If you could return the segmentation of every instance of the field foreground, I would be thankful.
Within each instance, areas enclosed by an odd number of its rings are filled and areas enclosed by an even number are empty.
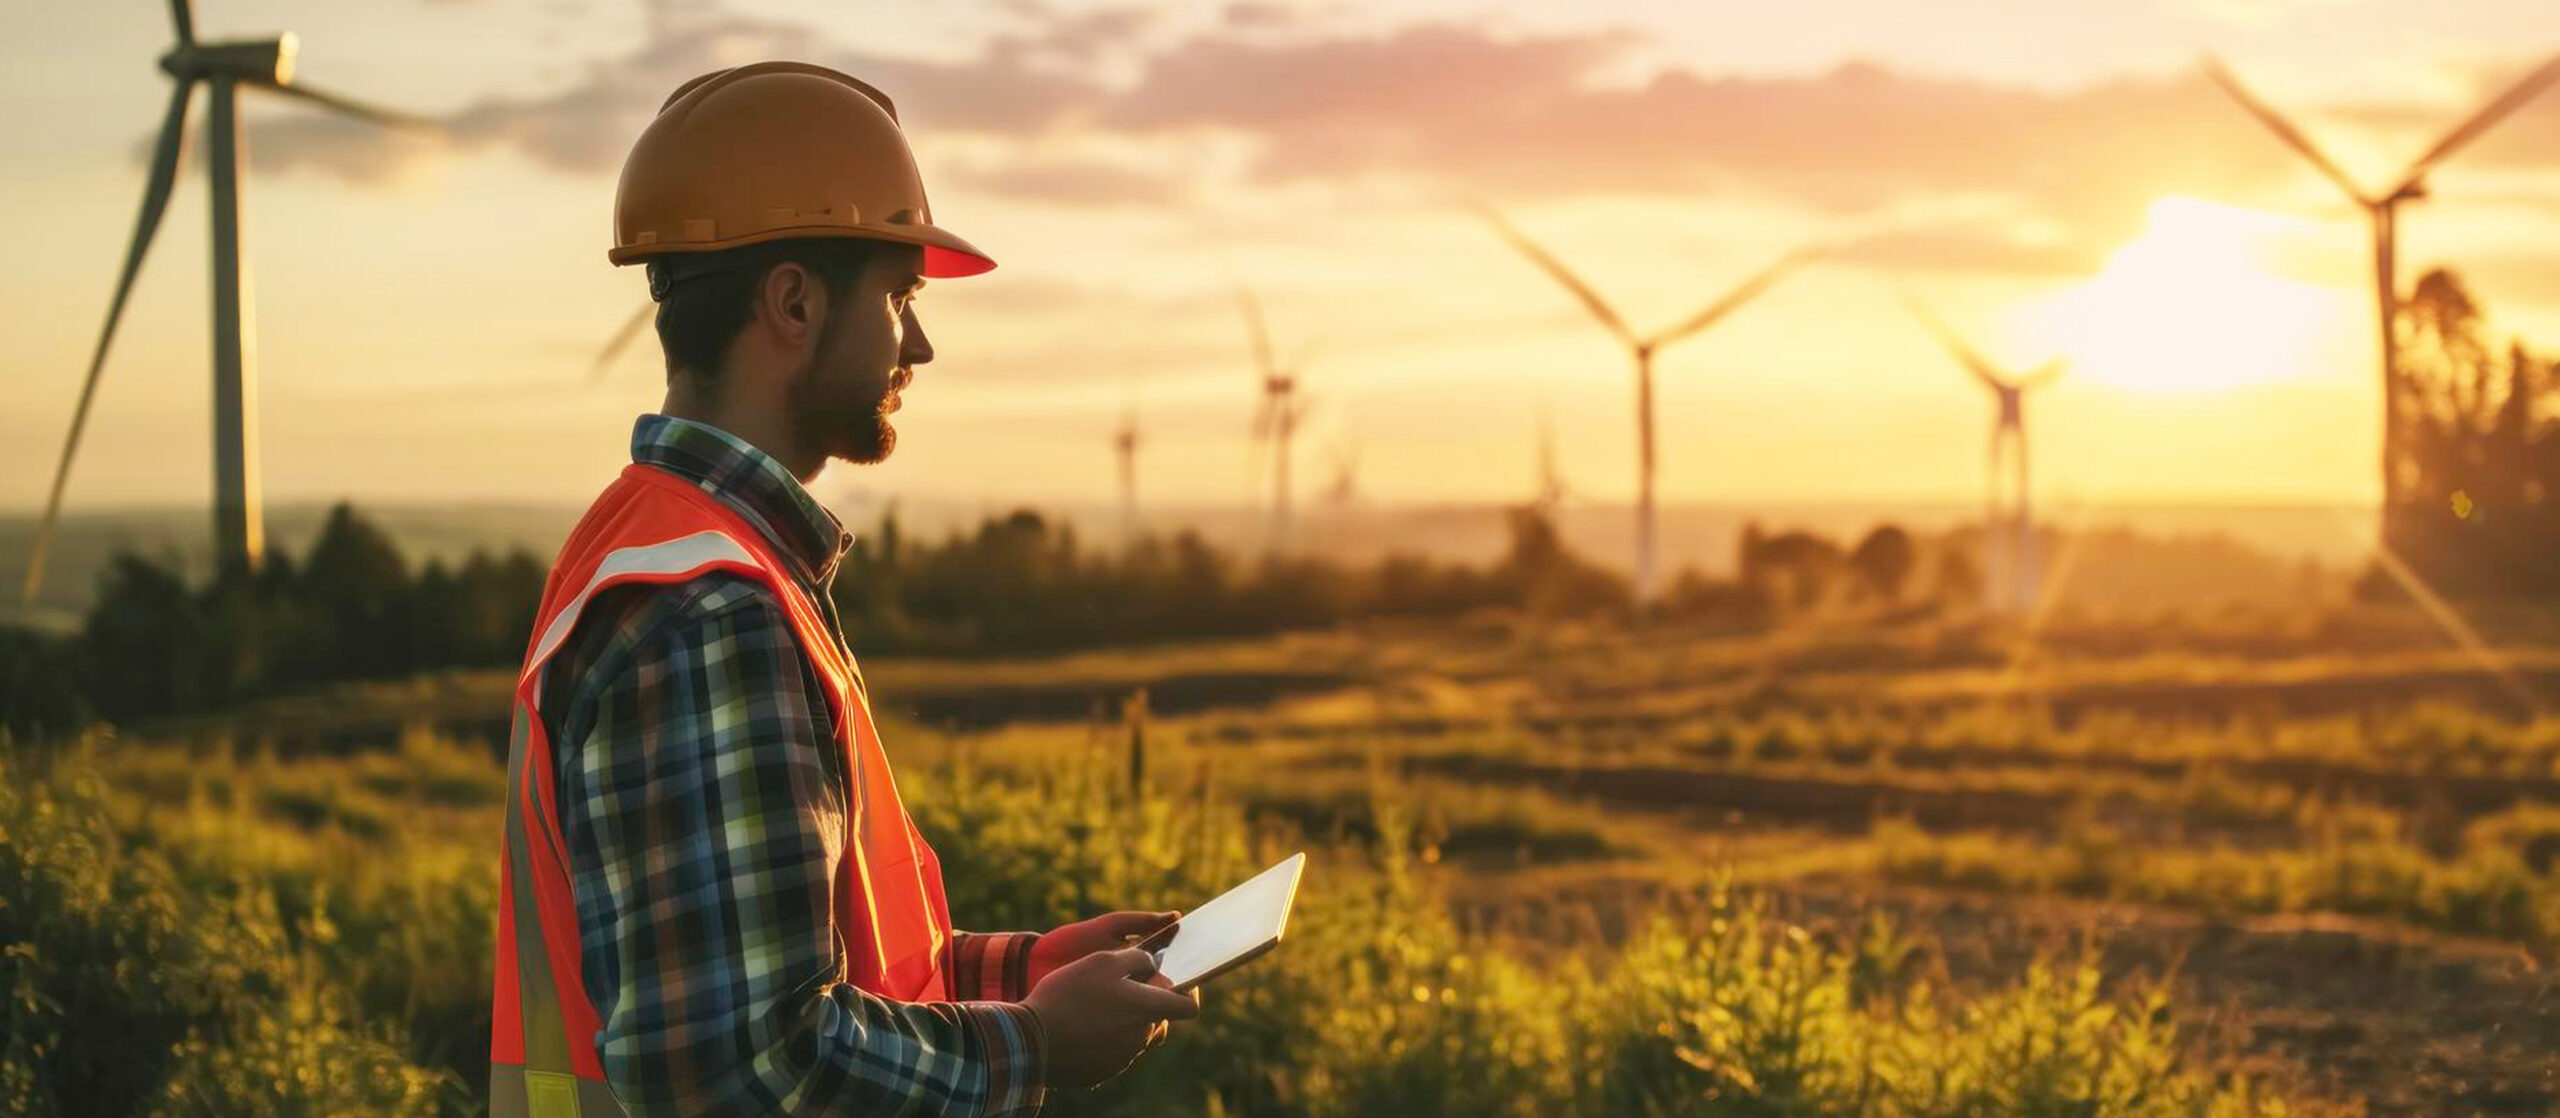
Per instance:
[[[2548,973],[2560,931],[2560,724],[2538,714],[2560,691],[2560,655],[2513,640],[2495,662],[2390,630],[2189,634],[2176,650],[2094,629],[2050,638],[2032,655],[1980,633],[1925,628],[1760,638],[1486,629],[1368,632],[1031,662],[870,664],[911,804],[943,853],[964,927],[1037,927],[1109,906],[1188,905],[1299,843],[1317,852],[1291,944],[1210,992],[1206,1018],[1119,1083],[1054,1104],[1063,1113],[2237,1114],[2309,1112],[2547,1114],[2560,1104],[2560,1003]],[[9,761],[0,807],[0,934],[13,1017],[0,1083],[12,1113],[472,1113],[479,1104],[502,676],[448,676],[334,693]],[[134,1042],[165,1056],[133,1075]]]

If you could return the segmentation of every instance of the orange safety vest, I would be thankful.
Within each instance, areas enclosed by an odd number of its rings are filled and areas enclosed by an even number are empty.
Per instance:
[[[605,1081],[595,1043],[601,1023],[583,987],[572,872],[559,822],[554,755],[538,710],[541,674],[596,593],[624,584],[674,585],[713,571],[730,571],[762,584],[783,604],[799,646],[823,684],[850,783],[844,855],[837,869],[835,928],[843,964],[835,978],[881,997],[910,1002],[950,999],[942,959],[951,931],[939,862],[903,807],[856,669],[817,607],[762,535],[717,498],[663,469],[633,464],[600,496],[571,535],[553,566],[516,689],[509,756],[493,1014],[491,1109],[492,1118],[609,1118],[623,1113]]]

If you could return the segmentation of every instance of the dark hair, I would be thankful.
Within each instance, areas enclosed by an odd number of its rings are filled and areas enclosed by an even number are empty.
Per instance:
[[[798,263],[820,277],[832,297],[841,298],[859,276],[869,256],[865,242],[852,239],[804,239],[756,245],[714,253],[663,256],[647,264],[652,294],[659,300],[655,323],[672,378],[680,372],[702,381],[716,380],[726,349],[751,320],[758,289],[771,268],[784,263]]]

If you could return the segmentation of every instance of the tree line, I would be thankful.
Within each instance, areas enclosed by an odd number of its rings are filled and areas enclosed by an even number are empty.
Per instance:
[[[934,543],[908,541],[892,511],[849,551],[832,587],[850,642],[861,654],[984,656],[1267,634],[1386,618],[1444,618],[1501,610],[1537,620],[1626,620],[1638,613],[1626,579],[1570,550],[1542,508],[1512,510],[1507,549],[1488,564],[1453,563],[1406,555],[1358,565],[1314,556],[1239,558],[1191,532],[1146,539],[1117,553],[1086,548],[1070,526],[1027,510],[993,518]],[[15,741],[50,740],[100,720],[124,724],[224,708],[266,696],[450,668],[502,668],[519,662],[544,586],[547,565],[526,551],[412,565],[378,525],[343,502],[330,512],[313,546],[297,561],[278,550],[253,573],[192,585],[174,561],[124,553],[102,573],[95,603],[78,632],[58,636],[0,627],[0,735]],[[1653,614],[1745,629],[1842,602],[1889,607],[1904,601],[1925,549],[1900,527],[1882,526],[1852,548],[1801,531],[1767,535],[1754,526],[1744,536],[1735,580],[1684,572]],[[1970,595],[1973,581],[1958,549],[1943,549],[1927,598]]]
[[[2489,340],[2486,313],[2455,273],[2440,268],[2421,277],[2399,309],[2400,383],[2391,388],[2388,404],[2399,416],[2405,444],[2399,459],[2389,463],[2395,500],[2385,511],[2385,539],[2407,571],[2439,594],[2461,597],[2547,596],[2560,591],[2560,460],[2560,362],[2531,353],[2520,340],[2501,347]],[[2376,592],[2397,593],[2388,570],[2376,570],[2366,581]]]

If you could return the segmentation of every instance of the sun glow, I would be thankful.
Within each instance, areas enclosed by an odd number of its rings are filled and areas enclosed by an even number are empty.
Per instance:
[[[2304,234],[2308,222],[2189,197],[2169,196],[2150,204],[2145,232],[2111,253],[2100,273],[2031,312],[2036,335],[2070,360],[2071,375],[2125,388],[2164,392],[2203,392],[2319,375],[2341,358],[2340,339],[2352,336],[2353,289],[2286,278],[2272,267],[2280,245]]]

